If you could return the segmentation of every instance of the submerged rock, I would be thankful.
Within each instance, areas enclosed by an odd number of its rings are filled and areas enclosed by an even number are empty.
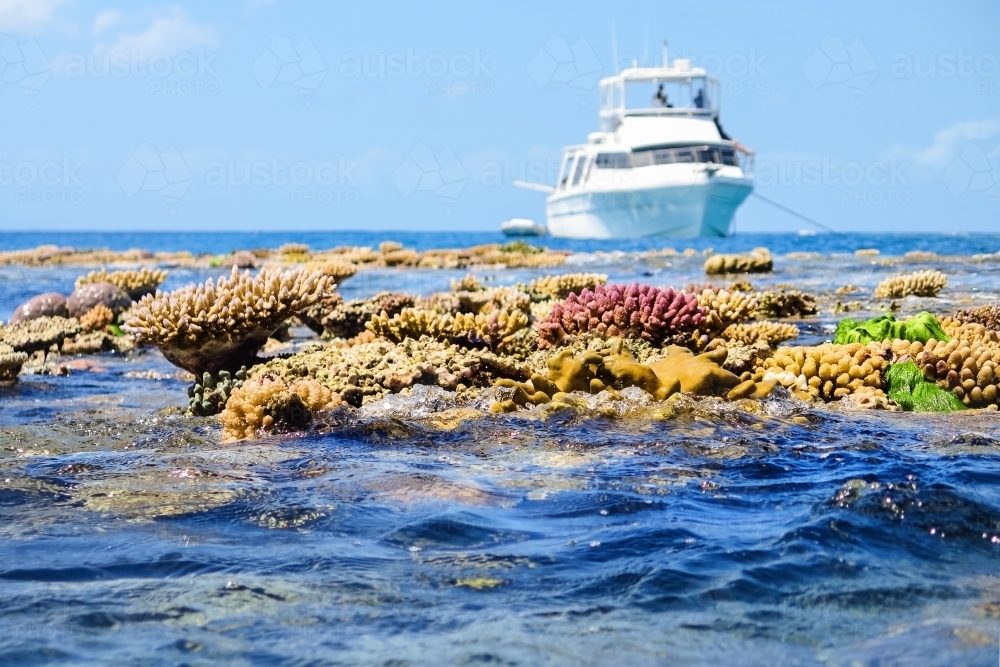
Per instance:
[[[70,317],[79,318],[98,305],[104,306],[110,309],[116,317],[131,306],[132,300],[127,293],[115,284],[108,282],[95,282],[83,284],[74,291],[67,300],[67,307]]]
[[[15,309],[10,320],[11,324],[41,317],[68,317],[67,300],[63,295],[53,292],[48,292],[33,297]]]

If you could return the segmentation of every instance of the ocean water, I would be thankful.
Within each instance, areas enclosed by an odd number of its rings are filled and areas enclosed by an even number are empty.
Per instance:
[[[592,400],[590,409],[478,416],[433,388],[337,414],[306,432],[224,445],[214,419],[184,417],[186,383],[156,350],[128,356],[100,355],[86,359],[98,368],[61,377],[25,375],[15,387],[0,388],[0,664],[269,664],[476,665],[989,665],[1000,661],[1000,421],[995,413],[936,416],[846,410],[774,397],[750,413],[725,403],[693,399],[666,415],[637,394]],[[970,257],[1000,251],[1000,236],[739,236],[670,245],[732,251],[766,245],[776,254],[776,273],[751,279],[760,287],[789,282],[832,301],[834,288],[849,282],[868,289],[902,268],[849,254],[859,247],[876,247],[887,257],[917,249]],[[494,235],[355,234],[224,235],[4,235],[3,250],[49,243],[82,247],[181,249],[212,253],[298,241],[319,248],[394,239],[416,247],[454,247],[500,240]],[[700,258],[652,258],[635,253],[667,242],[556,244],[579,251],[562,271],[601,270],[613,280],[679,285],[704,281]],[[905,299],[902,314],[925,308],[941,313],[1000,298],[999,259],[908,261],[906,270],[935,267],[949,274],[949,285],[938,299]],[[80,267],[0,267],[0,319],[32,293],[70,290]],[[341,285],[347,298],[389,289],[426,293],[443,289],[465,271],[364,271]],[[829,339],[838,317],[828,312],[800,323],[805,344]],[[540,272],[491,270],[478,274],[495,285],[526,281]],[[166,288],[220,274],[220,270],[173,270]],[[823,257],[784,258],[790,251],[823,253]]]

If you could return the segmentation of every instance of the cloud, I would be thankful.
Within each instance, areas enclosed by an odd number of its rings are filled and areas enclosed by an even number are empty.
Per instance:
[[[112,52],[137,53],[146,55],[159,54],[173,54],[199,47],[217,45],[214,31],[210,25],[198,24],[190,20],[182,8],[178,6],[172,6],[165,15],[155,18],[146,30],[133,34],[123,35],[115,46],[108,50]]]
[[[967,143],[975,141],[990,139],[1000,134],[1000,118],[981,121],[972,120],[957,123],[935,134],[933,143],[929,147],[916,151],[913,156],[916,163],[920,165],[933,166],[942,166],[951,162]]]
[[[57,7],[66,2],[66,0],[0,0],[0,30],[29,30],[40,27],[48,22]]]
[[[108,9],[99,13],[95,19],[93,27],[93,34],[97,34],[103,31],[109,27],[115,24],[121,19],[122,15],[120,11],[113,9]]]

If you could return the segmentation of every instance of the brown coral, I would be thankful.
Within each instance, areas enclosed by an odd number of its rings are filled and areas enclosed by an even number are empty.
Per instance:
[[[747,345],[751,345],[758,342],[764,342],[772,346],[784,341],[798,337],[799,329],[793,324],[764,321],[730,325],[721,332],[720,337],[728,341],[733,341]]]
[[[285,271],[263,269],[254,277],[247,271],[241,275],[235,266],[230,277],[190,286],[165,294],[148,295],[132,307],[123,328],[141,341],[157,345],[170,362],[198,375],[206,371],[213,373],[223,370],[234,371],[243,365],[252,365],[257,352],[267,339],[285,320],[330,294],[333,288],[332,279],[319,273],[296,269]]]
[[[773,261],[767,248],[756,248],[747,255],[731,254],[718,254],[710,256],[704,263],[704,272],[709,275],[732,273],[765,273],[773,271]]]
[[[335,259],[330,260],[310,262],[305,265],[306,270],[318,272],[330,278],[334,284],[340,284],[357,273],[358,268],[355,264]]]
[[[875,298],[900,298],[910,295],[926,297],[935,297],[947,285],[947,277],[944,273],[934,270],[925,270],[905,274],[901,274],[883,281],[876,287],[874,294]]]
[[[511,337],[528,326],[528,317],[520,310],[504,310],[477,314],[463,313],[453,314],[413,308],[407,308],[390,318],[385,312],[373,318],[365,326],[377,335],[397,343],[407,338],[418,341],[423,335],[433,339],[453,341],[473,346],[481,344],[494,349],[502,349]]]
[[[592,273],[572,273],[552,276],[546,276],[532,281],[529,285],[528,292],[540,299],[564,299],[571,293],[578,293],[585,288],[593,289],[596,285],[605,285],[608,279],[608,275]]]
[[[19,373],[23,365],[27,361],[28,356],[25,352],[15,351],[13,347],[6,343],[0,342],[0,384],[4,385],[16,382]]]
[[[1000,383],[998,368],[1000,364],[1000,346],[996,341],[996,332],[989,338],[972,340],[955,338],[946,343],[931,339],[924,345],[895,340],[892,347],[899,357],[905,355],[914,360],[922,369],[926,378],[935,381],[943,388],[952,390],[968,407],[982,407],[992,404],[998,404],[998,390]]]
[[[771,358],[766,359],[758,373],[764,380],[773,380],[803,396],[810,396],[828,401],[839,399],[864,387],[881,389],[883,374],[892,358],[892,350],[884,343],[872,343],[865,345],[856,343],[845,345],[827,344],[809,347],[779,347]]]
[[[815,296],[791,288],[779,288],[760,293],[757,297],[759,302],[758,311],[758,316],[782,318],[815,315],[818,311]]]
[[[71,338],[80,332],[81,328],[79,322],[74,318],[52,317],[42,317],[0,327],[0,342],[6,343],[16,350],[29,353],[40,350],[48,350],[52,345],[61,346],[65,338]]]
[[[100,331],[109,325],[114,321],[114,315],[111,309],[103,305],[99,304],[80,317],[79,321],[82,331],[85,333]]]
[[[953,318],[961,322],[982,324],[985,328],[996,331],[1000,329],[1000,305],[992,304],[979,307],[957,311]]]
[[[307,426],[312,419],[313,413],[339,404],[339,397],[313,378],[302,378],[289,383],[271,373],[261,373],[248,380],[234,390],[220,416],[224,431],[224,440],[229,441],[253,438],[264,432],[298,430]]]
[[[723,289],[703,288],[698,294],[698,304],[706,313],[705,327],[711,331],[718,331],[751,318],[756,314],[759,305],[757,300],[753,295],[741,292],[731,292]]]

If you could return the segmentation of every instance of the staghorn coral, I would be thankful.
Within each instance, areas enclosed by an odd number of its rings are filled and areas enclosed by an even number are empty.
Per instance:
[[[946,342],[950,339],[934,316],[925,310],[902,322],[897,322],[891,313],[860,322],[850,319],[844,319],[838,325],[833,342],[837,344],[856,343],[866,344],[873,341],[900,340],[927,342],[931,338]]]
[[[356,299],[345,302],[337,294],[322,300],[299,314],[301,320],[317,333],[327,338],[336,338],[351,339],[366,331],[365,324],[374,317],[384,312],[391,316],[395,315],[404,309],[415,305],[414,297],[404,293],[381,292],[367,299]]]
[[[550,314],[538,327],[540,344],[551,346],[559,343],[568,337],[587,332],[593,332],[609,337],[627,336],[641,338],[655,344],[660,344],[674,336],[689,334],[704,324],[705,314],[698,304],[694,294],[632,283],[628,285],[596,286],[593,291],[585,288],[578,294],[570,294],[565,301],[554,306]]]
[[[719,334],[722,339],[748,345],[752,345],[758,342],[763,342],[773,346],[790,339],[798,337],[799,329],[793,324],[764,321],[741,324],[732,324],[727,327]]]
[[[967,323],[974,323],[982,325],[988,329],[996,331],[1000,330],[1000,305],[991,304],[975,308],[962,310],[955,313],[953,317],[956,321]]]
[[[220,415],[220,421],[223,426],[223,441],[232,441],[253,438],[264,432],[301,430],[312,421],[313,413],[339,404],[339,399],[328,389],[314,379],[308,378],[298,379],[289,383],[269,373],[262,373],[249,379],[233,391]]]
[[[846,345],[827,344],[810,347],[779,347],[772,356],[766,359],[757,373],[765,380],[774,380],[803,397],[821,398],[826,401],[835,400],[860,390],[864,387],[881,389],[883,385],[883,374],[892,356],[891,348],[882,343],[870,343],[866,345],[854,343]]]
[[[874,298],[900,298],[910,295],[926,297],[935,297],[947,285],[947,277],[944,273],[934,270],[925,270],[905,274],[901,274],[883,281],[875,288]]]
[[[537,300],[564,299],[571,293],[578,293],[585,288],[592,289],[598,285],[605,285],[608,279],[608,275],[592,273],[572,273],[554,276],[545,276],[532,281],[529,285],[527,291]]]
[[[103,305],[98,304],[78,319],[83,333],[89,333],[103,330],[114,321],[114,314],[111,309]]]
[[[153,293],[159,285],[165,281],[168,275],[167,270],[143,268],[136,270],[127,270],[108,273],[103,267],[100,271],[93,271],[77,279],[75,285],[75,289],[80,289],[84,284],[103,283],[111,283],[127,293],[132,300],[137,300],[146,294]]]
[[[732,273],[767,273],[773,271],[773,261],[769,251],[765,248],[756,248],[749,254],[744,255],[734,254],[718,254],[710,256],[704,263],[704,270],[707,275],[712,275]]]
[[[919,342],[893,341],[892,346],[900,362],[910,358],[918,364],[928,380],[936,381],[941,388],[951,390],[967,407],[982,407],[997,403],[999,381],[997,369],[1000,365],[1000,348],[995,341],[971,340],[955,338],[946,343],[931,339],[925,345]]]
[[[758,307],[757,299],[752,295],[740,292],[731,292],[724,289],[705,288],[698,293],[698,304],[706,313],[705,327],[712,331],[720,331],[731,325],[739,323],[751,318],[756,314]]]
[[[781,318],[814,315],[818,312],[815,296],[793,289],[781,288],[775,290],[771,290],[758,294],[758,300],[759,304],[757,314],[764,317],[774,317]]]
[[[0,341],[0,385],[7,385],[12,384],[17,381],[17,377],[23,365],[28,360],[28,354],[21,351],[17,351],[10,345]]]
[[[41,317],[35,319],[23,321],[0,328],[0,341],[9,345],[15,350],[29,353],[40,350],[48,350],[52,345],[61,346],[64,339],[73,337],[81,331],[80,323],[75,318],[52,317]]]
[[[189,412],[196,416],[209,416],[218,414],[224,409],[229,398],[235,390],[240,388],[246,379],[247,370],[244,365],[236,373],[232,374],[224,370],[214,376],[207,372],[191,386],[188,388],[189,404]]]
[[[170,362],[198,375],[206,371],[234,370],[242,365],[251,365],[258,351],[267,339],[285,320],[327,296],[333,289],[332,281],[326,275],[297,269],[282,271],[263,269],[254,277],[247,271],[241,275],[234,266],[230,277],[189,286],[166,294],[148,295],[134,305],[126,319],[124,330],[134,335],[139,341],[156,344]]]
[[[467,346],[484,346],[502,351],[516,334],[528,326],[528,317],[520,310],[503,310],[477,314],[461,313],[455,315],[413,308],[407,308],[391,318],[385,313],[375,316],[365,326],[375,334],[398,344],[407,338],[418,340],[424,335],[434,339],[458,342]]]

